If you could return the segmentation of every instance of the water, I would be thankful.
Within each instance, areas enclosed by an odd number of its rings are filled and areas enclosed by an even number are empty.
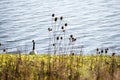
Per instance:
[[[47,53],[48,41],[48,33],[47,28],[52,25],[51,24],[51,14],[54,13],[58,16],[64,16],[64,21],[68,23],[67,31],[67,35],[73,34],[77,37],[77,41],[75,45],[76,46],[84,45],[83,46],[85,47],[83,49],[85,54],[88,54],[95,53],[95,49],[98,47],[99,48],[104,48],[108,47],[112,51],[116,51],[118,55],[120,51],[120,0],[0,0],[0,42],[4,44],[5,45],[0,47],[0,54],[5,46],[9,52],[16,52],[17,49],[27,53],[31,51],[32,47],[32,42],[33,38],[36,42],[36,50],[40,53]]]

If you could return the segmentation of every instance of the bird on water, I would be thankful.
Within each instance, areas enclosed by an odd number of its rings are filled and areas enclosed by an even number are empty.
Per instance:
[[[37,51],[35,49],[35,42],[36,41],[32,40],[33,44],[33,48],[31,52],[28,54],[37,54]]]

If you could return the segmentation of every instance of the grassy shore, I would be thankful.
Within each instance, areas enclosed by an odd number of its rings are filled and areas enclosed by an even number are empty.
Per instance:
[[[79,56],[71,55],[65,56],[45,55],[18,55],[4,54],[0,54],[0,80],[120,80],[120,57],[118,56]]]

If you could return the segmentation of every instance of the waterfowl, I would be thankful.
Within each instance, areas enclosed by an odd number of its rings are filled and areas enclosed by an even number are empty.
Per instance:
[[[0,46],[2,46],[2,43],[0,41]]]
[[[32,40],[33,44],[33,48],[31,52],[28,54],[37,54],[37,51],[35,49],[35,42],[36,41]]]

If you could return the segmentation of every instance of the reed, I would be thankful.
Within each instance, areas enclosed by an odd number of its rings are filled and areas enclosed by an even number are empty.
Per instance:
[[[63,16],[59,17],[55,16],[55,14],[52,14],[52,21],[53,19],[52,23],[53,21],[52,28],[49,27],[48,30],[49,32],[49,49],[52,49],[50,47],[51,47],[50,44],[51,46],[50,41],[52,41],[52,44],[54,55],[59,54],[60,55],[62,54],[60,53],[65,54],[66,47],[65,43],[66,45],[66,38],[67,40],[66,35],[66,27],[69,25],[67,23],[63,23],[64,21],[62,20],[64,20]],[[50,32],[53,36],[51,38],[50,36]],[[52,50],[50,50],[48,50],[50,51]]]
[[[119,64],[119,56],[110,56],[108,57],[104,56],[78,56],[74,55],[66,56],[60,56],[40,55],[17,55],[1,54],[0,57],[0,80],[36,80],[64,80],[62,79],[69,80],[82,80],[86,79],[93,80],[107,80],[105,79],[112,80],[119,80],[119,77],[115,77],[115,75],[119,75],[118,72],[119,71],[120,71],[119,67],[117,67]],[[104,64],[104,63],[105,58],[110,64]],[[51,60],[49,64],[48,60],[49,62],[49,57],[51,57]],[[96,57],[99,59],[96,62]],[[102,64],[103,64],[105,65],[103,67]],[[80,57],[80,61],[78,60]],[[54,66],[51,65],[55,64],[54,65]],[[59,61],[60,58],[60,63]],[[62,61],[63,58],[63,63]],[[102,57],[102,61],[101,59]]]

